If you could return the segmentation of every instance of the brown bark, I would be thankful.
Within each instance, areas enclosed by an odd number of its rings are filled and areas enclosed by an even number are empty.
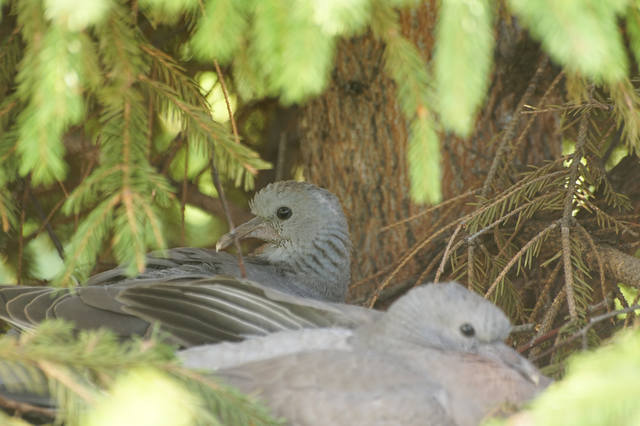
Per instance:
[[[381,227],[409,216],[413,210],[409,201],[409,185],[406,159],[407,129],[396,101],[393,82],[382,72],[384,46],[369,34],[364,36],[341,42],[336,55],[336,65],[329,87],[322,96],[311,101],[302,109],[300,127],[305,137],[301,149],[306,178],[335,192],[341,200],[348,218],[354,246],[354,260],[352,264],[352,284],[357,282],[392,264],[397,257],[413,240],[410,232],[380,233]]]
[[[337,193],[342,201],[349,219],[354,246],[354,259],[352,269],[352,300],[371,293],[407,251],[427,230],[414,222],[383,233],[379,232],[382,226],[407,218],[418,209],[410,202],[406,150],[408,137],[406,122],[398,106],[393,82],[383,73],[383,45],[369,34],[339,43],[336,64],[328,89],[322,96],[311,101],[300,110],[299,134],[304,135],[301,149],[306,178]],[[537,46],[505,24],[499,39],[495,69],[486,105],[473,135],[465,140],[446,135],[442,136],[443,171],[442,190],[445,200],[482,185],[497,149],[497,135],[511,119],[518,118],[514,109],[526,89],[540,53]],[[516,164],[539,164],[542,160],[557,156],[561,146],[556,115],[534,121],[523,142],[526,146]],[[402,32],[422,51],[426,64],[432,53],[437,10],[434,2],[427,2],[418,11],[401,13]],[[542,75],[540,88],[533,93],[538,97],[558,71],[547,67]],[[410,265],[393,281],[399,281],[416,272],[416,268]],[[521,119],[515,133],[525,126],[526,121]],[[362,285],[362,280],[373,278]]]

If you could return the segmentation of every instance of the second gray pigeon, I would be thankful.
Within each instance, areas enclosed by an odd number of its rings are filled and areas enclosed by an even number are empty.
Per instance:
[[[238,340],[249,334],[262,334],[283,329],[340,324],[343,320],[308,306],[316,301],[344,302],[350,278],[350,242],[347,223],[337,197],[328,191],[308,183],[281,180],[258,191],[250,204],[254,218],[239,226],[219,240],[217,248],[222,249],[230,245],[234,238],[256,238],[266,242],[257,253],[244,257],[244,264],[248,280],[242,280],[237,258],[228,253],[196,248],[167,249],[166,256],[152,255],[148,257],[147,270],[136,278],[127,278],[122,267],[93,276],[84,287],[68,289],[6,285],[0,287],[0,317],[20,329],[30,329],[46,318],[61,318],[74,322],[78,329],[108,327],[123,337],[148,334],[156,322],[179,343],[185,346],[225,340]]]
[[[510,331],[510,323],[501,310],[487,300],[455,283],[425,285],[414,289],[394,303],[386,313],[354,330],[335,328],[289,331],[249,339],[242,342],[203,346],[181,351],[180,356],[186,366],[217,371],[216,375],[238,388],[263,400],[277,416],[282,416],[295,425],[475,425],[508,405],[521,404],[539,393],[549,382],[532,364],[504,343]]]

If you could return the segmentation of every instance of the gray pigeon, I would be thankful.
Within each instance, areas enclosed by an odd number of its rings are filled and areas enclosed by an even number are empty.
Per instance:
[[[242,342],[190,348],[179,353],[184,364],[189,367],[216,370],[218,375],[232,385],[263,400],[277,416],[283,416],[293,425],[474,425],[507,404],[519,404],[531,398],[547,385],[548,379],[540,374],[536,368],[503,342],[511,331],[509,321],[499,308],[474,293],[455,283],[424,285],[414,289],[394,303],[386,313],[354,330],[334,328],[310,330],[289,331],[248,339]]]
[[[238,340],[248,334],[262,334],[283,329],[307,326],[349,325],[353,320],[331,312],[335,308],[313,307],[314,300],[340,302],[344,300],[350,278],[350,242],[347,223],[338,199],[331,193],[312,184],[292,181],[282,181],[268,185],[256,194],[250,205],[254,218],[222,237],[217,244],[218,250],[227,247],[235,238],[255,238],[266,241],[257,254],[245,257],[244,264],[249,281],[241,279],[237,258],[228,253],[196,248],[180,248],[168,250],[165,256],[149,255],[146,272],[134,278],[127,278],[122,267],[93,276],[88,281],[88,286],[66,289],[6,285],[0,287],[0,317],[20,329],[32,328],[46,318],[63,318],[74,322],[78,328],[111,327],[119,336],[144,335],[150,331],[152,322],[156,322],[179,343],[186,346],[224,340]]]

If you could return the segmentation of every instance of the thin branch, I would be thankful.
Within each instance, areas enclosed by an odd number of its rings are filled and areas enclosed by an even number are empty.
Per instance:
[[[588,243],[594,256],[595,256],[598,266],[600,282],[601,291],[603,300],[606,300],[606,294],[605,271],[603,258],[597,249],[595,242],[591,236],[585,228],[581,224],[577,223],[577,229],[581,232]]]
[[[535,328],[535,324],[531,323],[527,323],[525,324],[517,325],[512,327],[511,330],[511,334],[521,333],[530,332],[534,330]]]
[[[599,322],[603,321],[621,314],[635,313],[636,310],[640,310],[640,305],[636,304],[625,308],[605,313],[601,315],[590,318],[589,323],[580,330],[577,334],[582,337],[582,345],[584,350],[588,349],[587,344],[587,334],[590,328]]]
[[[578,178],[578,167],[580,163],[586,139],[588,120],[588,110],[582,113],[577,141],[571,164],[564,203],[563,214],[561,220],[561,237],[563,261],[564,265],[565,286],[569,311],[572,320],[576,320],[578,315],[576,305],[573,275],[573,269],[571,259],[570,234],[570,229],[573,218],[572,214],[573,208],[574,193],[576,192],[576,182]]]
[[[218,171],[215,165],[215,148],[212,147],[212,153],[211,164],[213,181],[221,201],[230,230],[231,232],[235,228],[232,219],[224,192],[220,182]],[[240,143],[236,125],[233,116],[228,95],[221,70],[217,61],[214,61],[214,63],[223,92],[236,143]],[[237,235],[233,234],[234,245],[236,249],[238,258],[238,263],[242,278],[246,278],[247,276],[240,244]]]
[[[475,251],[476,245],[474,241],[468,245],[467,252],[467,286],[469,289],[472,287],[475,280],[474,264],[475,256]]]
[[[15,414],[21,417],[25,414],[35,414],[43,416],[47,418],[51,421],[56,418],[57,410],[55,409],[42,407],[24,402],[21,402],[11,399],[0,396],[0,406],[5,409],[13,411]]]
[[[530,343],[530,347],[534,347],[543,341],[545,341],[554,336],[557,335],[561,327],[555,329],[550,331],[552,325],[566,296],[566,292],[563,288],[555,297],[549,309],[545,313],[537,334],[532,339]],[[538,359],[546,354],[546,352],[542,354],[538,354],[530,360]]]
[[[393,265],[389,265],[382,268],[378,271],[370,275],[365,277],[354,283],[349,286],[350,289],[354,289],[359,287],[368,282],[389,272],[391,270],[392,266]]]
[[[25,182],[22,198],[22,203],[20,215],[19,231],[18,248],[18,254],[17,277],[17,284],[20,285],[22,280],[23,266],[24,242],[24,226],[26,218],[26,203],[28,195],[30,191],[29,184],[30,184],[29,179]]]
[[[640,310],[640,305],[636,304],[619,310],[613,311],[591,318],[587,324],[579,330],[567,338],[554,344],[551,348],[531,358],[531,362],[539,359],[580,338],[582,339],[582,347],[584,351],[588,349],[587,333],[592,327],[598,323],[622,314],[634,314],[636,310]],[[558,335],[559,332],[564,326],[555,329],[535,341],[534,345],[546,340],[554,335]],[[531,345],[527,344],[522,348],[523,350],[518,349],[519,352],[525,352]]]
[[[504,131],[499,145],[497,149],[492,163],[482,188],[481,195],[486,197],[494,180],[503,157],[507,152],[509,148],[509,142],[513,136],[518,121],[519,113],[533,93],[537,85],[539,79],[548,62],[548,58],[545,54],[539,61],[535,72],[530,81],[528,86],[515,109],[516,113],[508,124]]]
[[[523,140],[533,123],[536,116],[532,115],[527,121],[525,125],[519,135],[516,139],[515,143],[510,147],[510,151],[509,155],[505,164],[512,164],[513,159],[517,152],[517,148]],[[560,81],[564,75],[564,71],[560,71],[554,79],[540,99],[538,101],[538,105],[543,106],[546,100],[546,99],[555,87]],[[521,114],[525,114],[525,111],[521,111]]]
[[[560,327],[557,328],[546,333],[533,339],[528,343],[517,348],[516,347],[516,351],[521,354],[533,348],[541,343],[550,339],[554,337],[559,333]],[[530,358],[531,362],[547,354],[540,354]]]
[[[197,185],[191,182],[187,181],[186,188],[186,193],[184,186],[172,180],[168,181],[175,187],[180,188],[177,196],[181,198],[184,196],[187,204],[193,205],[205,211],[214,215],[224,216],[224,212],[219,199],[202,193]],[[247,210],[236,205],[231,201],[228,200],[231,214],[238,222],[243,222],[250,219],[251,217]],[[205,173],[209,171],[208,166],[203,169]]]
[[[524,245],[508,263],[502,270],[493,282],[490,287],[485,294],[484,297],[487,298],[491,295],[497,286],[504,278],[513,265],[517,262],[519,258],[523,256],[526,251],[534,244],[539,240],[544,237],[547,233],[554,229],[559,225],[559,221],[555,221],[540,232]]]
[[[464,224],[462,221],[456,228],[449,240],[444,253],[442,259],[435,276],[434,283],[438,283],[440,277],[444,270],[447,259],[448,260],[452,244],[459,232],[462,228]]]
[[[186,240],[185,223],[185,213],[186,209],[187,197],[188,192],[187,183],[189,160],[189,144],[185,144],[185,149],[184,164],[183,171],[182,188],[182,192],[180,200],[181,212],[181,239],[183,246]]]
[[[223,189],[221,185],[217,168],[214,161],[215,155],[215,150],[212,146],[211,169],[212,179],[218,193],[220,201],[221,201],[227,222],[229,227],[231,233],[235,228]],[[247,277],[247,276],[240,244],[237,235],[233,234],[234,245],[236,249],[238,258],[238,264],[242,279]]]
[[[408,222],[412,221],[425,215],[433,211],[438,210],[452,203],[476,194],[479,192],[479,189],[475,189],[467,192],[444,201],[438,204],[420,212],[409,217],[385,226],[379,229],[379,233],[383,232]]]
[[[416,281],[414,285],[414,287],[420,285],[424,280],[428,274],[432,271],[436,264],[438,264],[438,260],[441,255],[442,254],[437,254],[422,272]]]
[[[603,259],[605,264],[615,280],[640,289],[640,258],[630,255],[610,246],[600,245],[598,250]]]
[[[218,78],[219,83],[220,82],[224,97],[229,117],[231,124],[234,137],[236,143],[240,144],[239,134],[235,120],[232,112],[228,93],[224,79],[221,69],[217,60],[214,60],[214,64]]]
[[[537,295],[537,300],[535,305],[528,319],[529,322],[533,322],[537,316],[539,311],[542,307],[550,291],[551,286],[556,279],[562,265],[562,263],[558,262],[545,282],[542,288],[542,292]]]
[[[61,260],[65,260],[64,250],[61,243],[51,225],[49,221],[53,213],[63,204],[60,202],[65,200],[60,200],[53,210],[49,215],[45,217],[42,207],[39,201],[33,194],[30,190],[29,192],[28,190],[29,198],[37,213],[42,223],[39,229],[45,228],[49,237],[55,248]]]
[[[65,198],[61,198],[54,206],[48,214],[42,221],[38,229],[30,234],[26,237],[26,241],[29,241],[38,236],[45,228],[45,227],[49,226],[53,216],[60,208],[66,200]]]
[[[490,224],[478,231],[472,235],[466,238],[466,242],[470,242],[473,241],[496,226],[505,221],[514,215],[525,209],[530,206],[535,204],[547,198],[551,198],[557,195],[554,193],[549,193],[538,197],[526,203],[511,211],[507,214],[499,218]]]
[[[446,232],[454,226],[457,225],[469,216],[467,216],[455,220],[450,223],[421,242],[415,245],[410,252],[398,265],[379,287],[375,292],[368,304],[368,307],[372,307],[379,297],[381,292],[388,286],[390,282],[397,274],[419,251],[425,247],[436,238]]]

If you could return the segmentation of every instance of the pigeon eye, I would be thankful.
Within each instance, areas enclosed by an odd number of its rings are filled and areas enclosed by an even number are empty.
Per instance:
[[[278,218],[282,220],[286,220],[290,218],[292,214],[291,208],[284,206],[278,208],[276,213]]]
[[[465,323],[460,326],[460,330],[463,335],[467,337],[472,337],[475,335],[475,331],[474,327],[470,324],[469,323]]]

